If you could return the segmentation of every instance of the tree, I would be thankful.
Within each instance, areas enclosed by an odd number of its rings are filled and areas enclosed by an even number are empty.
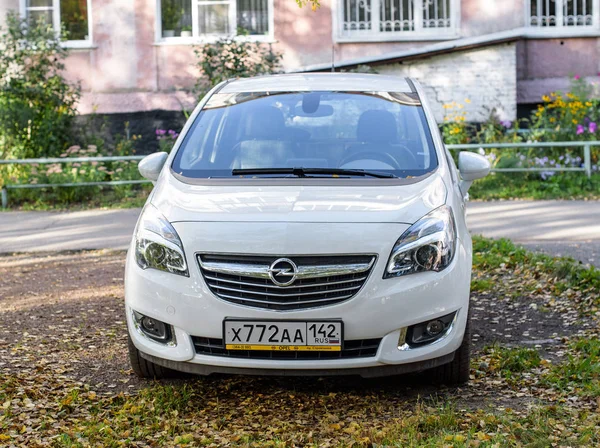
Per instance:
[[[68,146],[80,94],[80,87],[67,82],[62,75],[64,68],[63,60],[67,55],[67,50],[61,46],[61,36],[49,25],[43,22],[30,23],[13,13],[9,13],[6,18],[6,27],[0,29],[0,158],[15,157],[34,157],[58,155]]]

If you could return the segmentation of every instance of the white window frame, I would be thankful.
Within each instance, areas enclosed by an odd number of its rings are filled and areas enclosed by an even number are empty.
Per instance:
[[[60,14],[60,0],[52,0],[52,7],[27,7],[27,0],[19,0],[19,4],[21,17],[26,18],[28,11],[45,11],[52,10],[53,28],[57,31],[61,29]],[[93,46],[92,25],[92,0],[87,0],[88,30],[88,40],[68,40],[62,42],[62,46],[68,48],[89,48]]]
[[[332,0],[333,41],[337,43],[356,42],[410,41],[443,40],[455,39],[460,37],[461,0],[450,0],[450,16],[451,26],[443,28],[423,28],[423,4],[428,0],[414,0],[414,19],[415,29],[411,31],[383,32],[366,31],[368,30],[352,35],[344,35],[343,27],[344,21],[344,8],[346,0]],[[372,22],[378,21],[379,17],[379,6],[383,0],[372,0],[371,9],[375,12]]]
[[[525,0],[525,26],[529,35],[536,36],[560,37],[567,36],[597,36],[600,31],[600,0],[586,0],[592,7],[592,25],[563,25],[564,12],[564,2],[569,0],[552,0],[556,2],[556,21],[557,25],[549,26],[535,25],[531,24],[532,17],[531,12],[532,0]],[[546,0],[537,0],[541,2]]]
[[[239,41],[274,42],[274,0],[267,0],[268,6],[268,22],[269,32],[265,35],[258,35],[240,36],[236,34],[237,30],[237,4],[236,0],[189,0],[192,5],[192,37],[184,37],[180,36],[166,37],[162,37],[162,15],[161,0],[156,0],[155,40],[156,44],[163,45],[161,44],[183,45],[187,44],[192,45],[200,43],[211,43],[224,38],[232,38]],[[229,4],[229,20],[230,28],[229,33],[223,34],[200,34],[198,27],[198,6],[203,5],[214,5],[217,4]]]

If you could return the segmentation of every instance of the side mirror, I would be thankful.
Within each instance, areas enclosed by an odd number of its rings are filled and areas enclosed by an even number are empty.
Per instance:
[[[138,169],[141,175],[145,178],[154,182],[157,180],[164,165],[168,157],[168,153],[164,152],[158,152],[149,155],[144,158],[140,161],[138,165]]]
[[[460,187],[463,195],[466,195],[473,181],[485,177],[490,172],[491,166],[488,160],[484,156],[471,152],[460,152],[459,155],[458,166],[461,178]]]

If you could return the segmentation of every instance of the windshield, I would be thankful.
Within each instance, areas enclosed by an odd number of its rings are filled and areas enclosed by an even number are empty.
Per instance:
[[[283,93],[251,92],[251,93],[214,94],[197,117],[175,157],[172,167],[175,173],[191,178],[322,177],[400,177],[419,176],[429,173],[437,167],[437,157],[423,109],[417,95],[412,93],[370,92],[303,92]]]

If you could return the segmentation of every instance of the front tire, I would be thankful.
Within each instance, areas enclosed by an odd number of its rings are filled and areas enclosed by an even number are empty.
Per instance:
[[[141,378],[152,379],[156,379],[156,380],[173,377],[175,372],[169,369],[151,362],[143,358],[138,350],[133,343],[131,336],[128,335],[128,348],[131,367],[134,373]]]
[[[432,380],[436,385],[457,386],[465,384],[469,381],[470,369],[471,328],[471,319],[469,312],[462,344],[455,353],[454,359],[449,363],[436,367],[430,370]]]

